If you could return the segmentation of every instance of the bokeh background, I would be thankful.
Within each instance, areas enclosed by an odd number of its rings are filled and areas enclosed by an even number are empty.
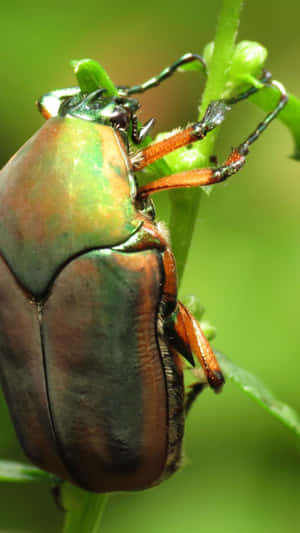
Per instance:
[[[217,187],[210,198],[203,198],[192,248],[181,291],[198,295],[206,308],[206,317],[219,329],[215,345],[236,362],[262,378],[280,399],[300,410],[299,382],[300,374],[299,282],[300,246],[300,164],[289,158],[293,147],[288,131],[277,122],[252,149],[248,163],[239,176]],[[123,532],[193,532],[295,533],[299,531],[300,460],[296,437],[233,385],[227,384],[222,395],[216,396],[208,390],[199,400],[187,422],[185,442],[186,467],[160,487],[142,493],[117,495],[111,499],[104,518],[102,533]],[[172,0],[145,2],[58,1],[47,2],[4,0],[1,6],[0,54],[1,120],[0,165],[44,122],[34,107],[35,98],[49,90],[75,84],[68,61],[74,58],[92,57],[105,65],[116,84],[136,84],[155,74],[186,51],[201,52],[205,43],[213,38],[220,1],[191,0],[185,4]],[[300,5],[296,0],[268,2],[253,0],[245,4],[238,39],[257,40],[269,49],[268,69],[292,92],[300,97],[299,55],[300,51],[299,19]],[[56,507],[48,490],[45,486],[1,485],[0,490],[0,532],[60,532],[62,514]],[[198,73],[180,75],[141,98],[143,105],[143,118],[158,117],[158,130],[163,131],[195,119],[201,86]],[[238,107],[230,118],[219,143],[219,154],[223,155],[252,129],[262,115],[250,102]],[[1,406],[0,454],[2,458],[25,460],[16,441],[4,402]],[[168,195],[163,193],[157,200],[160,218],[168,217]]]

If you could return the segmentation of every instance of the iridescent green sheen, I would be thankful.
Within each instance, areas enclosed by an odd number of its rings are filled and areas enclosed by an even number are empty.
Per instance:
[[[1,253],[22,284],[35,296],[41,296],[46,290],[51,280],[66,261],[86,250],[113,246],[123,242],[135,232],[140,225],[132,197],[134,187],[133,180],[129,172],[127,157],[116,133],[112,128],[70,117],[57,117],[47,121],[43,127],[24,145],[2,170],[0,176],[0,247]]]

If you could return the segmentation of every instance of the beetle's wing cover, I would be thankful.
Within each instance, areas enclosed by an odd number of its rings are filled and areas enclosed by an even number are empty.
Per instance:
[[[160,255],[155,251],[127,254],[110,251],[95,251],[83,255],[68,264],[55,281],[50,295],[42,312],[42,330],[49,401],[53,424],[59,445],[63,452],[63,459],[74,479],[87,489],[96,491],[133,490],[149,487],[162,473],[166,460],[168,439],[166,386],[157,335],[157,322],[161,285]]]
[[[113,128],[78,119],[57,117],[47,121],[44,125],[17,153],[0,172],[0,254],[4,257],[22,285],[36,297],[43,295],[51,280],[66,261],[84,251],[96,248],[109,247],[124,242],[139,226],[132,196],[134,189],[133,178],[129,175],[128,159]]]
[[[65,479],[71,479],[61,460],[54,433],[48,403],[47,385],[45,379],[43,353],[40,331],[39,312],[38,307],[32,303],[20,288],[4,261],[0,257],[0,371],[1,381],[17,432],[20,441],[29,457],[35,464],[52,472]]]

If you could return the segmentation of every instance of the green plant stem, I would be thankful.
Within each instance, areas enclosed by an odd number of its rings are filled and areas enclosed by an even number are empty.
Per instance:
[[[217,25],[216,31],[214,52],[210,69],[208,75],[208,81],[203,96],[202,103],[199,113],[199,119],[210,101],[222,98],[227,77],[227,73],[232,57],[235,39],[237,32],[242,4],[242,0],[224,0]],[[200,190],[170,191],[171,207],[170,226],[172,247],[175,254],[177,264],[178,278],[180,283],[183,274],[192,238],[199,207],[200,198],[203,191]],[[209,165],[209,159],[213,152],[219,127],[206,137],[199,145],[199,150],[205,157],[205,165]]]
[[[80,502],[71,510],[66,513],[65,521],[63,531],[63,533],[99,533],[100,531],[101,523],[104,511],[108,501],[109,495],[105,494],[84,493],[80,490]]]
[[[216,32],[215,47],[208,82],[203,97],[203,101],[199,117],[212,99],[222,98],[226,80],[226,75],[231,59],[241,11],[242,0],[224,0],[219,19]],[[177,262],[179,281],[183,273],[192,237],[199,206],[201,190],[184,191],[173,191],[171,195],[171,239]],[[99,533],[100,526],[108,495],[98,495],[83,493],[79,495],[79,503],[67,511],[63,533]],[[213,153],[213,149],[217,135],[217,131],[213,131],[201,145],[199,151],[205,155],[205,164],[208,164],[210,155]],[[165,162],[161,161],[162,168],[166,172],[172,171]],[[86,80],[85,69],[82,83],[90,83],[90,79]],[[100,76],[97,70],[97,83]],[[95,81],[92,76],[92,84]]]

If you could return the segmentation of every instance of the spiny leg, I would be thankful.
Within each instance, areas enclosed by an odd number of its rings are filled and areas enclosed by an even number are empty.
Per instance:
[[[259,137],[269,125],[277,116],[282,109],[284,108],[288,101],[288,96],[282,84],[274,80],[267,85],[272,86],[279,90],[280,96],[278,103],[274,110],[268,113],[263,121],[259,123],[255,131],[251,134],[249,136],[244,143],[241,144],[238,148],[239,152],[245,155],[248,153],[250,145],[259,138]]]
[[[238,171],[245,164],[245,156],[240,153],[238,149],[233,151],[223,165],[217,168],[204,168],[185,171],[161,178],[140,187],[138,193],[139,198],[143,198],[151,194],[165,190],[180,188],[199,187],[209,185],[223,181]]]
[[[202,120],[185,129],[170,135],[162,141],[150,145],[130,158],[134,171],[138,171],[150,164],[154,162],[158,159],[179,148],[203,139],[207,134],[224,121],[226,112],[230,110],[230,106],[235,104],[247,98],[262,89],[254,86],[253,87],[231,99],[212,101],[209,105]],[[270,84],[271,76],[270,72],[264,72],[261,82],[266,85]],[[152,122],[150,127],[152,127]],[[133,128],[134,131],[134,123]]]
[[[211,102],[209,105],[202,120],[183,130],[169,136],[165,139],[159,142],[151,144],[143,150],[134,154],[131,158],[133,169],[136,172],[140,170],[178,148],[182,147],[197,141],[201,140],[211,131],[224,121],[226,112],[230,110],[230,109],[224,100]]]
[[[238,95],[231,98],[229,98],[225,100],[228,105],[231,105],[239,102],[243,100],[247,99],[252,95],[261,90],[263,87],[252,86],[244,92],[239,94]],[[272,85],[272,74],[268,71],[264,70],[260,82],[261,83],[265,86]]]
[[[280,83],[274,81],[269,84],[280,90],[280,97],[277,105],[274,110],[267,114],[263,121],[259,123],[257,127],[238,148],[234,149],[223,165],[217,168],[208,168],[196,169],[179,173],[161,178],[139,188],[139,196],[144,197],[155,192],[176,188],[189,187],[196,187],[213,184],[224,180],[238,171],[242,167],[245,162],[245,156],[248,154],[250,145],[259,138],[259,137],[274,119],[286,104],[288,99],[287,95],[284,88]]]
[[[186,64],[190,63],[194,61],[199,61],[204,68],[205,74],[207,70],[206,62],[199,54],[186,53],[171,65],[167,67],[158,75],[154,77],[139,85],[134,86],[127,88],[120,88],[120,94],[124,94],[128,95],[140,93],[144,92],[149,89],[150,89],[159,85],[173,74],[182,66]]]
[[[193,355],[198,359],[204,372],[204,378],[213,389],[217,392],[221,389],[224,382],[224,378],[221,371],[217,360],[213,351],[198,322],[189,310],[179,301],[176,309],[166,322],[165,328],[168,341],[174,349],[182,355],[193,364]]]

